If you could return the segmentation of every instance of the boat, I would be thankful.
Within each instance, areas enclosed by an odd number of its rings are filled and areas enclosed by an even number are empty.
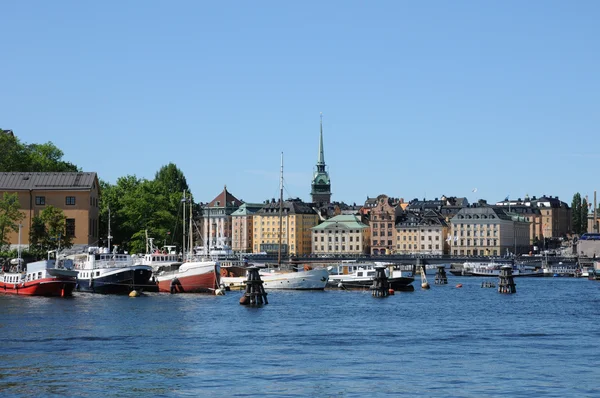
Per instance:
[[[169,267],[175,265],[182,264],[181,257],[176,252],[176,246],[168,245],[164,246],[162,250],[154,247],[152,242],[153,238],[148,238],[149,249],[147,251],[143,256],[132,255],[133,262],[137,265],[146,265],[151,266],[154,272],[157,272],[160,268]]]
[[[399,291],[411,291],[415,288],[411,285],[414,281],[413,265],[408,265],[404,266],[399,264],[380,262],[366,262],[344,261],[334,266],[330,266],[329,269],[330,274],[328,284],[329,287],[336,287],[342,289],[361,289],[368,288],[373,284],[373,280],[376,274],[376,266],[387,266],[385,271],[391,289]]]
[[[302,267],[301,269],[291,269],[285,270],[270,268],[267,266],[259,266],[259,273],[260,277],[263,282],[263,287],[267,290],[324,290],[327,285],[329,274],[328,270],[324,268],[313,268],[309,266]],[[247,276],[247,266],[221,266],[221,286],[230,290],[240,290],[245,289]]]
[[[23,267],[23,260],[19,257],[3,268],[0,274],[0,293],[11,294],[37,296],[53,296],[62,297],[71,296],[76,284],[77,271],[73,270],[73,261],[65,258],[50,258],[53,253],[56,257],[56,251],[48,251],[48,258],[45,260],[32,262],[27,264]]]
[[[134,290],[152,289],[150,280],[152,276],[152,267],[148,265],[134,264],[132,257],[126,253],[118,253],[115,246],[114,252],[109,252],[108,248],[94,247],[89,247],[87,253],[81,254],[73,255],[73,259],[75,264],[75,268],[78,272],[76,290],[80,292],[87,292],[105,294],[128,294]]]
[[[464,262],[460,268],[454,267],[449,270],[453,275],[460,276],[496,277],[500,276],[500,271],[502,266],[511,264],[502,263],[498,263],[491,261],[493,262]],[[539,277],[544,276],[543,269],[529,265],[521,264],[513,264],[512,276],[517,277]]]
[[[190,250],[186,256],[183,263],[176,263],[162,266],[153,274],[157,283],[159,292],[179,293],[216,293],[219,288],[220,262],[194,255],[192,243],[192,204],[190,199],[189,217],[189,245],[187,246]],[[188,199],[186,199],[184,190],[183,206],[184,210],[183,215],[183,223],[184,235],[183,248],[182,252],[186,253],[186,244],[185,233],[186,227],[185,204]]]

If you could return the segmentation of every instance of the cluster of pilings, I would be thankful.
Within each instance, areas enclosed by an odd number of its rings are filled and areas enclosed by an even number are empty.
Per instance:
[[[439,265],[438,264],[434,282],[437,285],[448,284],[447,274],[446,273],[445,269],[445,265]]]
[[[506,265],[501,267],[500,271],[498,289],[499,293],[507,294],[511,294],[516,293],[516,286],[514,282],[514,277],[512,274],[512,266]]]
[[[370,289],[373,297],[386,297],[390,294],[390,290],[388,278],[385,273],[386,266],[380,265],[375,267],[376,274],[373,280],[373,284]]]
[[[247,268],[246,290],[244,294],[240,299],[240,304],[243,305],[260,306],[258,305],[268,304],[267,298],[267,294],[264,289],[263,282],[260,277],[259,272],[259,268],[255,266]]]
[[[495,288],[495,284],[493,282],[489,281],[483,281],[481,285],[482,288]]]

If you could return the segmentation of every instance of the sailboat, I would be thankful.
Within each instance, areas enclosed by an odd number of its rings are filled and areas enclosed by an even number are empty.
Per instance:
[[[281,158],[280,187],[279,212],[279,240],[277,269],[267,268],[260,269],[259,273],[265,289],[292,290],[324,290],[327,284],[329,277],[329,272],[324,268],[311,269],[311,267],[299,270],[282,270],[282,255],[283,217],[283,152]],[[234,290],[245,289],[246,273],[245,267],[222,267],[221,282],[222,286]]]
[[[183,246],[184,262],[181,264],[173,264],[166,267],[161,267],[155,274],[158,285],[159,292],[182,293],[215,293],[219,286],[219,278],[220,266],[218,262],[209,260],[197,259],[193,254],[192,223],[192,208],[191,197],[188,199],[184,190],[183,199]],[[189,213],[189,242],[186,242],[186,219],[185,212],[186,204],[189,199],[190,204]],[[186,252],[186,243],[189,250],[189,252]]]

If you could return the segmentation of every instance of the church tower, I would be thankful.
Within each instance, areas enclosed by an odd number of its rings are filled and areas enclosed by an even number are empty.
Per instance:
[[[323,139],[322,116],[321,112],[320,133],[319,152],[316,170],[313,176],[311,194],[312,202],[316,203],[327,204],[331,203],[331,188],[330,179],[327,171],[326,170],[326,166],[324,158]]]

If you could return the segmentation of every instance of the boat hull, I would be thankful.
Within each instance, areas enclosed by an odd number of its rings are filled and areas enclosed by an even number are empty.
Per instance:
[[[0,282],[0,293],[7,294],[38,296],[43,296],[64,297],[71,296],[76,284],[75,278],[71,277],[52,277],[48,278],[40,279],[23,283],[8,283]]]
[[[144,287],[151,286],[150,279],[152,276],[152,271],[151,267],[145,266],[136,266],[132,267],[114,270],[102,273],[99,277],[91,278],[77,278],[77,291],[104,294],[127,294],[134,290],[138,289],[142,290]]]
[[[213,293],[219,284],[218,271],[219,266],[216,263],[194,264],[185,263],[181,266],[186,268],[171,272],[166,272],[157,276],[158,288],[158,292],[177,293]]]
[[[268,290],[324,290],[327,285],[329,277],[327,270],[323,269],[313,269],[313,270],[293,272],[284,272],[262,273],[260,275],[264,288]],[[232,290],[242,290],[246,288],[246,276],[236,277],[229,277],[221,276],[221,285]]]
[[[349,278],[337,279],[333,277],[330,277],[329,286],[344,289],[363,289],[370,288],[373,284],[373,278]],[[414,281],[414,277],[395,277],[391,278],[388,278],[389,287],[394,290],[401,291],[411,291],[415,288],[411,285]]]

